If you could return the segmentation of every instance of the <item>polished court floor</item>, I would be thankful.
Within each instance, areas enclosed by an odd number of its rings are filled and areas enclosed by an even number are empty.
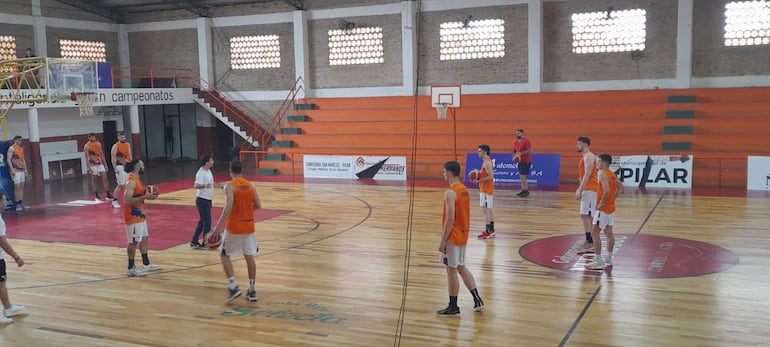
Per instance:
[[[258,214],[257,290],[261,299],[254,304],[243,299],[224,305],[226,282],[215,251],[194,250],[186,246],[197,218],[191,186],[196,164],[156,165],[149,167],[144,181],[159,184],[162,196],[147,206],[152,261],[163,269],[144,278],[126,278],[124,238],[120,215],[106,205],[67,204],[90,198],[87,181],[73,179],[28,190],[27,202],[35,208],[20,215],[4,214],[11,243],[28,263],[20,269],[8,263],[8,286],[12,301],[27,306],[26,313],[0,329],[0,346],[562,346],[760,346],[770,341],[768,288],[770,275],[770,201],[764,195],[700,196],[681,191],[630,191],[619,199],[616,223],[618,241],[614,266],[603,271],[587,271],[584,265],[592,256],[574,252],[581,239],[576,199],[568,186],[559,191],[534,191],[528,199],[516,198],[516,190],[504,189],[496,192],[496,239],[468,241],[468,263],[487,306],[485,312],[473,313],[471,296],[463,287],[459,300],[462,313],[459,317],[437,317],[434,312],[446,305],[446,275],[437,255],[443,182],[419,182],[415,188],[400,184],[323,181],[304,182],[255,180],[265,210]],[[473,234],[483,230],[483,215],[478,208],[472,210]],[[242,287],[247,285],[244,261],[235,261],[236,276]],[[223,196],[217,192],[213,220],[218,218]],[[225,180],[221,166],[217,168],[218,179]]]

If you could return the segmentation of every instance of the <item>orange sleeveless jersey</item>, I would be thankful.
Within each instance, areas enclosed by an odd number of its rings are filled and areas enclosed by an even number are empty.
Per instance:
[[[86,154],[88,161],[88,166],[95,166],[103,164],[101,161],[101,159],[103,156],[102,146],[100,142],[96,141],[97,142],[92,142],[88,141],[86,145]]]
[[[145,221],[144,203],[142,202],[135,205],[124,204],[123,208],[124,210],[124,219],[126,225],[138,223]],[[129,174],[127,180],[128,181],[134,182],[135,186],[133,192],[133,197],[142,196],[146,194],[145,188],[140,179],[132,174]]]
[[[130,150],[130,146],[128,142],[116,142],[116,152],[114,160],[118,165],[123,165],[131,161],[132,159]]]
[[[480,192],[490,195],[494,195],[494,180],[490,180],[492,181],[479,182],[479,188]],[[486,170],[485,166],[483,164],[480,173],[479,179],[484,178],[489,176],[489,174]],[[484,159],[484,164],[489,161],[489,162],[493,161],[488,157]]]
[[[11,146],[13,148],[11,160],[12,168],[12,172],[25,172],[25,166],[24,153],[23,148],[15,144]]]
[[[599,187],[597,177],[597,173],[596,166],[594,166],[594,170],[592,170],[591,175],[588,181],[584,187],[584,191],[598,191]],[[583,182],[582,181],[585,175],[585,164],[584,157],[579,160],[579,182]]]
[[[255,194],[251,182],[241,177],[232,180],[230,184],[232,185],[234,193],[232,210],[229,216],[226,228],[230,233],[237,234],[246,234],[255,232],[254,219],[254,204]]]
[[[607,169],[603,170],[601,174],[606,176],[608,178],[609,194],[606,200],[604,205],[597,210],[610,214],[614,213],[616,209],[615,204],[615,198],[617,189],[617,185],[618,181],[614,173],[611,170]],[[597,206],[601,200],[603,193],[603,189],[601,184],[599,184],[599,188],[597,192]]]
[[[467,243],[469,235],[470,217],[470,202],[468,190],[463,183],[457,182],[449,188],[454,191],[456,195],[455,206],[455,219],[449,237],[446,241],[458,246],[465,246]],[[443,211],[443,218],[442,227],[446,220],[446,204]]]

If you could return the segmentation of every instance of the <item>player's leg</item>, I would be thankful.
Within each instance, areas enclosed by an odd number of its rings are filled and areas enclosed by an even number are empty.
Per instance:
[[[601,254],[602,245],[601,244],[602,242],[600,236],[601,231],[606,228],[606,216],[602,211],[597,211],[594,220],[594,224],[592,230],[594,249],[594,260],[585,267],[596,270],[600,270],[604,269],[605,265],[604,259]]]
[[[105,193],[106,198],[109,200],[114,200],[114,197],[109,189],[109,184],[107,176],[105,169],[104,168],[100,174],[100,177],[102,185],[103,190]]]
[[[220,259],[226,276],[228,280],[228,295],[225,300],[225,302],[229,302],[240,296],[242,292],[237,284],[231,259],[230,256],[239,256],[242,252],[242,239],[241,235],[232,234],[227,231],[225,231],[222,238],[222,242],[219,248],[220,254]]]
[[[100,174],[97,170],[97,166],[92,166],[89,168],[91,179],[91,185],[95,195],[95,199],[99,201],[103,201],[99,194],[99,188],[98,186],[99,182]]]
[[[455,316],[461,314],[457,302],[459,290],[458,266],[460,253],[458,248],[459,247],[447,242],[446,251],[447,262],[446,266],[449,302],[447,307],[436,312],[438,315],[447,316]]]
[[[614,218],[614,213],[609,215],[608,216],[608,221],[607,226],[603,229],[607,237],[607,250],[608,248],[607,255],[605,261],[608,266],[613,264],[613,255],[615,243],[615,239],[613,230]]]
[[[596,192],[592,191],[584,191],[581,193],[580,208],[580,216],[584,231],[585,236],[585,240],[580,249],[579,250],[580,253],[587,253],[594,252],[594,248],[593,244],[594,240],[592,234],[594,217],[596,214]]]
[[[247,299],[250,301],[257,301],[258,299],[255,287],[256,269],[255,256],[258,251],[258,244],[255,233],[245,235],[242,249],[247,267],[247,271],[249,279],[249,287],[247,291]]]

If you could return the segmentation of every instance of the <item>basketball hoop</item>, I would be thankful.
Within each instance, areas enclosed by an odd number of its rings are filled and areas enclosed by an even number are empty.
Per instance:
[[[75,94],[75,100],[78,104],[79,112],[80,117],[89,117],[94,116],[94,104],[97,99],[96,93],[72,93]]]
[[[438,104],[435,104],[434,107],[436,108],[437,114],[437,118],[440,120],[445,120],[446,118],[447,111],[449,107],[449,103],[442,103]]]

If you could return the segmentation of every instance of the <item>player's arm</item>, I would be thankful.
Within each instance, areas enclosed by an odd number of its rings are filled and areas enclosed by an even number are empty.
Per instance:
[[[12,161],[13,151],[13,146],[10,146],[6,154],[6,159],[8,167],[12,169],[13,167]]]
[[[5,252],[12,256],[14,260],[17,264],[20,267],[24,265],[24,261],[8,242],[6,236],[0,236],[0,248]]]
[[[525,148],[518,154],[521,155],[528,154],[532,153],[533,149],[531,144],[528,140],[524,139],[527,141],[525,145]]]
[[[83,148],[83,151],[85,159],[87,171],[89,174],[91,171],[91,164],[89,158],[90,160],[88,153],[88,143],[87,141]]]
[[[486,170],[487,174],[489,175],[477,181],[481,182],[490,181],[494,180],[494,166],[493,166],[491,161],[485,161],[483,165]]]
[[[117,154],[117,143],[113,145],[111,149],[111,160],[113,168],[117,168],[117,160],[116,162]]]
[[[452,226],[454,225],[455,217],[455,206],[456,194],[452,189],[445,191],[444,202],[446,216],[446,220],[444,222],[440,245],[439,246],[439,251],[446,254],[446,242],[451,232]]]
[[[253,207],[254,210],[262,208],[261,207],[261,201],[257,192],[255,188],[253,186],[251,187],[254,192],[254,196]]]
[[[604,206],[604,205],[606,201],[609,196],[609,189],[610,191],[609,185],[609,181],[607,175],[601,173],[598,177],[599,184],[601,185],[602,189],[602,196],[601,196],[598,204],[597,205],[597,209],[600,207]]]
[[[197,189],[208,188],[209,183],[205,183],[204,173],[200,172],[196,173],[196,178],[194,184],[194,188]]]
[[[234,189],[232,184],[226,184],[224,189],[225,193],[225,205],[221,215],[218,221],[213,230],[215,232],[222,233],[224,229],[226,221],[227,221],[231,212],[234,199]]]
[[[622,182],[616,177],[615,178],[616,183],[616,187],[615,198],[624,192],[624,187]]]

